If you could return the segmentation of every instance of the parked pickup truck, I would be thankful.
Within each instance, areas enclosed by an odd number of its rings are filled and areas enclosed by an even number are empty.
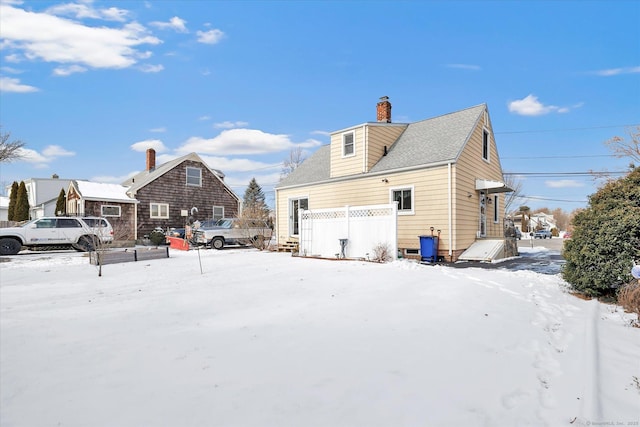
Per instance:
[[[43,217],[31,221],[19,227],[0,228],[0,255],[16,255],[23,247],[32,248],[40,247],[45,248],[72,247],[80,251],[93,251],[99,243],[105,243],[113,240],[113,230],[111,225],[105,218],[93,217]]]
[[[225,245],[244,244],[249,244],[253,241],[263,239],[268,241],[271,237],[271,229],[265,221],[259,220],[250,220],[234,218],[222,218],[211,226],[203,226],[197,229],[196,235],[198,243],[206,245],[216,249],[222,249]]]

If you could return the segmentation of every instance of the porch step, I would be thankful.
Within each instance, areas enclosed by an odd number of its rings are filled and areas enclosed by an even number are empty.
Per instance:
[[[296,240],[288,240],[283,244],[278,245],[278,251],[281,252],[298,252],[299,248],[299,242]]]

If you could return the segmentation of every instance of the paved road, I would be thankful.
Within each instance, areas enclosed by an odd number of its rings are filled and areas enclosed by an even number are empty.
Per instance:
[[[561,255],[561,250],[564,243],[563,239],[559,238],[553,238],[551,239],[523,239],[518,242],[518,248],[522,250],[519,257],[499,262],[492,263],[486,262],[460,261],[449,265],[456,268],[464,268],[473,267],[489,269],[501,269],[513,271],[524,270],[529,270],[544,274],[550,274],[552,275],[560,273],[565,261]],[[541,250],[527,251],[531,248],[544,248],[548,250]]]
[[[554,251],[560,252],[564,243],[564,239],[558,238],[553,238],[549,239],[525,239],[518,241],[518,248],[530,248],[543,247],[548,249]]]

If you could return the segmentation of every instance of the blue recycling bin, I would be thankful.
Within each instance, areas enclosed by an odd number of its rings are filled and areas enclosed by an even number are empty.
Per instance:
[[[436,262],[437,260],[438,240],[438,236],[431,236],[423,235],[419,236],[420,240],[420,247],[421,261]]]

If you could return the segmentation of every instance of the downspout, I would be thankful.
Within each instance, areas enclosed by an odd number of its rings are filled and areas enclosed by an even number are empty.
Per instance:
[[[452,252],[453,254],[452,248],[453,244],[452,237],[452,164],[448,162],[448,229],[449,249],[448,253],[450,261],[452,258]]]
[[[280,217],[278,209],[278,190],[274,188],[275,196],[274,206],[275,212],[274,210],[275,217],[274,226],[274,230],[276,237],[276,245],[279,245],[279,237],[280,237],[278,232],[279,230],[279,223]]]
[[[138,223],[137,218],[138,220],[138,216],[137,209],[138,203],[134,203],[134,241],[138,242],[137,241],[138,239],[138,233],[137,235],[138,226],[137,228]]]

